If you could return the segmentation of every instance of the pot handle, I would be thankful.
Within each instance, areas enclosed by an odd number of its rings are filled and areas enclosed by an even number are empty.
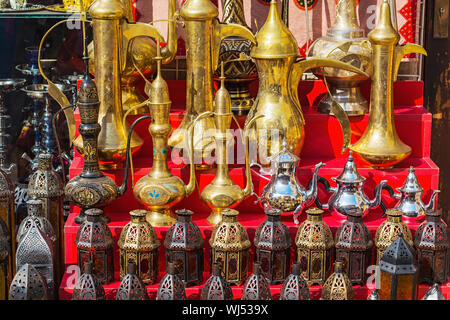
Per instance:
[[[380,184],[375,188],[374,192],[375,196],[379,191],[379,189],[388,191],[389,195],[390,193],[391,198],[395,199],[395,193],[392,187],[386,184]],[[379,206],[383,211],[382,217],[384,217],[386,216],[386,212],[388,209],[382,199]]]
[[[328,181],[324,178],[319,175],[318,177],[317,175],[317,182],[322,184],[324,187],[327,193],[328,193],[331,191],[331,187]],[[323,209],[324,206],[319,199],[317,195],[315,202],[316,206],[320,209]],[[314,178],[311,178],[308,183],[308,189],[310,189],[312,184],[312,179]]]

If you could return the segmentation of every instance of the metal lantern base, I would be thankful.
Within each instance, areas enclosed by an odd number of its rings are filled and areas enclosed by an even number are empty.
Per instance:
[[[330,86],[330,91],[333,97],[344,109],[348,116],[361,116],[367,113],[369,109],[369,103],[362,95],[359,86],[353,87],[340,87]],[[333,101],[330,96],[331,95],[326,95],[324,99],[319,103],[318,110],[319,112],[334,115],[330,112]]]

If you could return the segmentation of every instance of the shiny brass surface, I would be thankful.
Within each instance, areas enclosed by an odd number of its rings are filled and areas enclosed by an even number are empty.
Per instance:
[[[217,20],[218,10],[210,0],[187,0],[180,10],[180,15],[184,20],[186,39],[186,61],[187,65],[186,82],[186,112],[182,122],[179,127],[171,136],[169,140],[169,146],[179,148],[186,148],[186,130],[190,127],[197,116],[204,112],[213,110],[213,72],[217,69],[219,58],[220,46],[223,39],[233,36],[237,36],[250,41],[255,44],[254,36],[250,30],[241,25],[229,23],[224,25]],[[195,125],[194,132],[194,153],[202,155],[203,160],[214,146],[214,138],[207,133],[215,129],[215,121],[211,118],[204,118]]]
[[[393,26],[391,20],[391,15],[389,3],[385,0],[381,6],[378,24],[375,29],[370,32],[368,37],[372,47],[372,81],[369,120],[366,130],[363,135],[350,149],[359,155],[363,160],[374,168],[385,169],[391,168],[408,157],[411,153],[411,147],[402,142],[397,134],[394,121],[393,88],[393,84],[397,77],[398,70],[402,57],[406,54],[415,52],[427,55],[425,49],[419,45],[411,44],[400,46],[398,44],[400,37],[398,33]]]
[[[366,76],[368,75],[357,68],[343,62],[322,58],[310,58],[298,61],[294,61],[299,54],[298,43],[292,34],[282,21],[277,8],[277,0],[272,0],[270,6],[268,17],[264,25],[259,31],[256,36],[257,45],[252,48],[251,56],[256,62],[259,78],[259,91],[255,103],[248,115],[247,121],[251,121],[255,117],[262,115],[266,117],[256,120],[255,129],[250,134],[250,140],[258,145],[258,162],[264,166],[268,165],[270,156],[282,150],[282,142],[285,138],[290,151],[299,156],[303,146],[305,136],[304,119],[298,97],[298,87],[302,74],[307,70],[322,67],[340,68],[358,73]],[[347,117],[341,108],[341,113],[334,111],[343,128],[344,136],[344,150],[350,142],[350,125]]]
[[[356,0],[339,0],[337,6],[337,10],[335,22],[327,32],[327,35],[316,40],[312,45],[307,55],[313,57],[328,58],[348,63],[362,70],[370,75],[371,71],[370,48],[370,44],[364,36],[364,31],[359,27],[357,18],[356,5]],[[344,70],[330,68],[314,69],[314,74],[321,78],[325,77],[330,86],[330,91],[333,97],[343,108],[349,116],[364,115],[369,109],[368,101],[362,96],[359,87],[361,83],[369,79],[368,77]],[[318,111],[325,113],[330,113],[333,101],[328,94],[319,104]]]
[[[328,278],[323,287],[320,300],[354,300],[354,293],[352,283],[347,275],[344,270],[344,263],[337,260],[334,265],[334,273]]]

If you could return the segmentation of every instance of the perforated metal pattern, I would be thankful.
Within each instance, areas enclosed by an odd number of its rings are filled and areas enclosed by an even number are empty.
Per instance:
[[[9,300],[45,300],[49,299],[49,295],[48,290],[47,283],[43,276],[30,264],[24,264],[17,272],[11,284],[9,292]]]

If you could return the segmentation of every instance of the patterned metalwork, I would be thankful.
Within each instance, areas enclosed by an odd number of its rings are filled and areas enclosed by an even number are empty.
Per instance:
[[[149,300],[149,299],[145,285],[139,277],[136,272],[137,267],[134,262],[129,262],[127,268],[127,274],[123,278],[120,284],[116,294],[116,300]]]
[[[247,278],[249,258],[249,250],[251,246],[246,229],[238,222],[237,217],[239,213],[235,209],[226,209],[222,210],[223,217],[221,222],[214,227],[211,237],[209,241],[211,249],[211,264],[215,262],[220,262],[222,265],[222,275],[229,284],[241,285]]]
[[[9,300],[48,300],[50,296],[45,278],[39,273],[37,269],[30,264],[24,264],[17,272],[11,284],[9,291]]]
[[[402,217],[403,213],[396,209],[390,209],[386,211],[387,218],[378,228],[374,240],[377,252],[376,263],[377,265],[380,264],[381,257],[383,256],[384,252],[398,237],[401,232],[405,240],[411,246],[413,246],[412,234],[410,230],[406,224],[402,221]]]
[[[10,266],[11,255],[10,248],[10,234],[8,229],[4,222],[0,219],[0,300],[6,300],[8,296],[8,289],[10,282],[12,279],[11,274],[13,270]]]
[[[379,292],[381,300],[416,300],[418,291],[418,269],[415,252],[412,246],[410,246],[404,238],[403,233],[400,233],[397,238],[385,251],[380,261],[381,281]]]
[[[290,259],[290,249],[292,241],[289,229],[281,220],[282,211],[277,209],[266,209],[266,220],[258,226],[254,237],[255,253],[255,258],[261,265],[262,273],[268,280],[270,284],[282,283],[289,273]]]
[[[152,225],[146,221],[147,210],[132,210],[130,213],[131,217],[131,221],[123,228],[118,243],[120,250],[120,276],[122,280],[127,272],[127,267],[129,262],[134,262],[137,267],[136,273],[145,284],[151,284],[155,283],[158,275],[158,249],[161,245],[156,232]]]
[[[48,290],[48,298],[52,299],[56,297],[56,292],[55,265],[54,247],[50,238],[40,230],[37,224],[31,219],[31,225],[27,233],[23,237],[17,246],[16,259],[16,271],[20,270],[25,264],[30,264],[46,279]]]
[[[253,273],[249,276],[244,285],[242,296],[241,300],[272,300],[269,283],[263,274],[261,268],[261,264],[258,262],[253,262]]]
[[[113,245],[114,243],[111,231],[107,225],[101,218],[103,214],[103,210],[97,208],[86,210],[86,219],[80,227],[79,227],[75,241],[75,245],[77,246],[77,263],[82,272],[86,272],[83,269],[86,261],[90,261],[93,262],[93,272],[103,284],[107,284],[113,280],[114,276],[113,251]]]
[[[307,284],[305,279],[301,275],[301,264],[298,262],[294,262],[292,265],[292,273],[287,277],[282,286],[280,294],[280,300],[311,300],[311,295]]]
[[[320,300],[354,300],[354,294],[352,284],[350,280],[346,274],[343,268],[343,263],[340,261],[336,261],[334,265],[334,273],[328,278],[323,287]]]
[[[32,225],[32,220],[42,232],[47,235],[52,242],[55,249],[57,239],[56,235],[52,226],[48,219],[42,215],[42,201],[37,199],[32,199],[27,201],[28,216],[23,219],[19,226],[17,233],[17,242],[21,242],[26,233],[28,232]]]
[[[302,270],[302,276],[307,280],[308,286],[315,284],[323,285],[332,271],[332,256],[334,245],[334,241],[333,236],[329,227],[322,219],[323,210],[316,208],[311,208],[306,211],[307,215],[307,219],[300,225],[296,235],[295,242],[297,249],[297,261],[300,262]]]
[[[342,223],[338,229],[335,236],[336,259],[342,261],[344,266],[344,270],[350,279],[353,285],[358,284],[362,286],[365,285],[368,275],[366,271],[370,263],[370,260],[373,243],[370,232],[366,225],[363,223],[362,216],[362,211],[356,210],[348,213],[347,220]]]
[[[167,272],[165,276],[161,280],[158,287],[156,300],[185,300],[187,299],[183,282],[180,277],[176,274],[175,267],[173,263],[169,262],[167,266]]]
[[[104,289],[101,282],[93,273],[93,265],[91,261],[85,261],[84,268],[85,272],[78,278],[73,291],[72,300],[106,300],[105,293]]]
[[[176,210],[177,220],[168,230],[165,239],[164,244],[166,251],[166,267],[169,261],[173,262],[176,268],[176,272],[183,281],[186,286],[198,285],[203,282],[204,260],[204,240],[201,232],[198,226],[192,220],[193,211],[183,209],[181,210]]]
[[[446,300],[446,299],[441,290],[439,284],[435,283],[425,294],[422,299],[423,300],[442,300],[440,301]]]
[[[217,262],[212,264],[212,274],[206,282],[202,288],[200,300],[233,300],[233,293],[231,288],[227,281],[222,277],[222,264]]]
[[[448,261],[449,257],[448,252],[449,247],[447,225],[441,218],[441,210],[428,210],[425,212],[426,220],[417,229],[415,233],[414,245],[417,251],[419,266],[419,283],[425,283],[432,284],[436,282],[442,284],[447,282],[448,274]]]

